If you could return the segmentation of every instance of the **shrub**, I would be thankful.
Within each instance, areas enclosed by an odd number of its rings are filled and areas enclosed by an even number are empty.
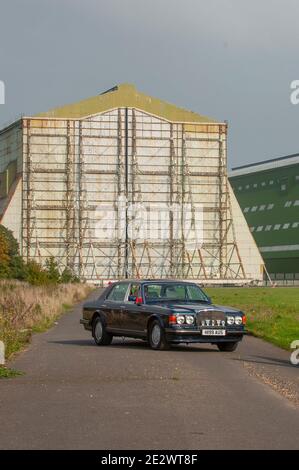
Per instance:
[[[33,285],[46,285],[51,283],[47,272],[43,267],[33,260],[29,260],[25,266],[24,275],[24,280]]]
[[[50,258],[46,260],[45,265],[45,270],[47,274],[48,280],[49,283],[53,283],[53,284],[62,282],[61,281],[61,279],[58,267],[58,263],[55,261],[54,257],[50,257]]]
[[[22,259],[19,255],[19,246],[17,241],[14,237],[11,231],[2,225],[0,225],[0,278],[21,278],[24,273],[24,263]]]
[[[71,270],[66,267],[61,275],[60,273],[58,264],[54,257],[47,259],[44,267],[39,264],[35,261],[31,260],[26,263],[19,254],[19,246],[11,231],[2,225],[0,225],[0,279],[16,279],[28,282],[33,285],[41,285],[65,283],[75,283],[79,282],[79,278],[73,274]]]

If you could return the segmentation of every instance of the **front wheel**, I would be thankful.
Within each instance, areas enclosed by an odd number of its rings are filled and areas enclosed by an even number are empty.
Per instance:
[[[92,334],[95,342],[97,346],[107,345],[111,344],[113,337],[110,333],[107,332],[105,327],[100,317],[98,315],[93,322],[93,325]]]
[[[159,322],[156,319],[150,326],[149,335],[149,339],[148,337],[149,343],[151,348],[155,350],[164,350],[169,349],[169,344],[166,339],[165,337],[165,333]]]
[[[230,352],[235,351],[238,345],[238,342],[224,342],[222,343],[217,343],[217,346],[220,351],[225,352]]]

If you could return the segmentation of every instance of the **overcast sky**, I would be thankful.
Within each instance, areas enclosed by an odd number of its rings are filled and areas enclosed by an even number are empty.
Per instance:
[[[229,120],[229,167],[293,153],[299,152],[299,107],[290,103],[290,82],[299,78],[299,0],[293,0],[123,0],[0,0],[0,78],[6,85],[6,103],[0,106],[0,127],[22,114],[29,115],[94,95],[118,83],[127,82],[134,83],[138,89],[146,93],[219,120]]]

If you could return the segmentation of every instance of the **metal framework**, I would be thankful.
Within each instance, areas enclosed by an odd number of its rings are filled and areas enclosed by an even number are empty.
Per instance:
[[[226,124],[194,124],[170,122],[134,108],[118,108],[107,112],[82,119],[23,118],[23,233],[22,242],[24,255],[28,258],[38,258],[43,261],[50,256],[57,258],[63,270],[66,266],[83,279],[94,281],[132,277],[169,277],[202,280],[213,279],[224,280],[245,279],[245,272],[236,241],[233,224],[226,168]],[[138,204],[144,208],[147,216],[149,207],[162,204],[170,209],[165,215],[166,239],[130,237],[128,230],[134,222],[130,206]],[[188,238],[184,230],[186,205],[188,208],[192,227],[196,222],[198,205],[203,205],[203,240],[201,244],[196,244]],[[113,230],[107,238],[103,216],[111,209],[112,217],[109,223]],[[180,233],[177,237],[173,204],[180,208]],[[127,204],[121,204],[126,198]]]

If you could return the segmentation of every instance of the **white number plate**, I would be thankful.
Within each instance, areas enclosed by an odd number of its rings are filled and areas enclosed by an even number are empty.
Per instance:
[[[222,329],[203,329],[202,331],[202,335],[211,336],[225,336],[226,334],[226,330]]]

